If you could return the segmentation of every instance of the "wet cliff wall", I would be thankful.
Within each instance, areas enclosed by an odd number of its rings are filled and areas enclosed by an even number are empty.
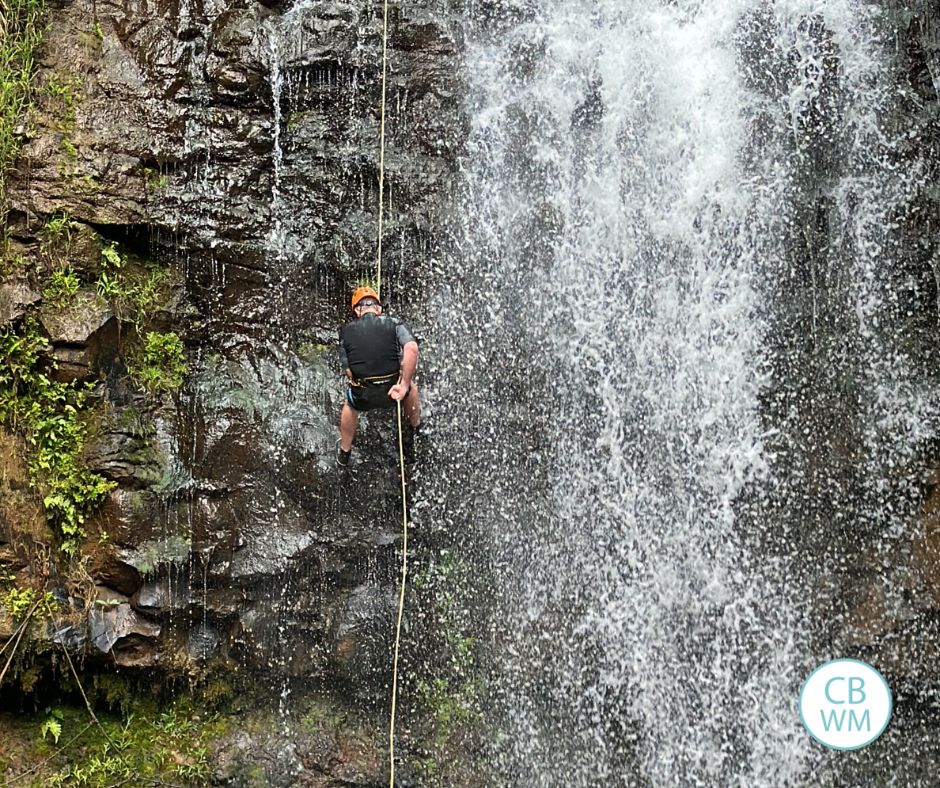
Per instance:
[[[31,110],[19,121],[20,154],[7,176],[7,240],[0,316],[11,343],[28,335],[35,348],[10,393],[26,396],[24,380],[47,374],[69,389],[61,397],[78,408],[78,459],[86,470],[87,519],[67,532],[43,510],[50,480],[35,468],[20,422],[10,418],[3,436],[3,498],[0,558],[9,589],[50,591],[72,626],[46,635],[105,665],[197,675],[213,666],[254,672],[286,695],[296,682],[334,689],[365,704],[384,699],[397,568],[395,551],[401,516],[390,423],[378,418],[359,443],[364,484],[332,467],[340,396],[335,339],[351,286],[375,273],[382,4],[311,2],[76,2],[48,4],[49,27],[38,56]],[[459,105],[459,32],[446,3],[410,3],[390,11],[383,294],[392,311],[418,319],[422,283],[442,252],[438,237],[448,207],[465,123]],[[72,387],[87,384],[83,405]]]
[[[0,316],[12,342],[31,338],[19,381],[92,384],[76,438],[48,444],[65,457],[72,451],[94,478],[64,474],[64,495],[89,499],[82,538],[61,506],[50,515],[43,472],[35,485],[23,419],[8,420],[2,448],[0,546],[5,599],[1,635],[8,636],[41,592],[51,592],[57,627],[40,620],[35,632],[47,655],[64,643],[93,670],[190,678],[248,675],[274,703],[313,686],[373,709],[384,701],[399,518],[390,425],[377,418],[362,435],[358,476],[339,476],[331,466],[340,388],[333,352],[349,286],[371,275],[375,233],[381,5],[338,2],[62,2],[48,5],[50,28],[40,51],[32,109],[16,126],[22,152],[6,179],[9,205]],[[463,10],[438,1],[391,7],[385,296],[394,310],[425,328],[425,296],[447,265],[447,234],[466,123],[459,77]],[[833,596],[850,614],[832,640],[890,666],[915,692],[931,690],[938,579],[937,477],[926,474],[935,450],[927,444],[906,473],[896,510],[908,509],[910,528],[883,550],[864,534],[851,568],[840,575],[822,563],[808,566],[835,578]],[[796,435],[811,425],[804,456],[814,477],[806,488],[778,490],[781,511],[808,488],[807,510],[822,512],[851,500],[833,501],[824,481],[853,470],[854,458],[838,439],[848,405],[826,381],[841,359],[839,346],[807,348],[811,258],[822,262],[829,232],[825,195],[807,195],[806,244],[781,282],[782,301],[798,293],[781,335],[794,343],[788,378],[798,390],[806,354],[815,354],[817,399],[786,390],[803,408],[788,425]],[[938,41],[934,10],[926,3],[890,11],[897,33],[896,71],[901,111],[887,121],[911,132],[892,156],[938,161]],[[910,309],[913,356],[929,375],[934,368],[936,172],[928,170],[910,214],[900,217],[912,270],[898,272],[899,311]],[[806,149],[795,151],[811,180],[823,181],[835,148],[823,89]],[[27,398],[55,411],[78,394],[48,387]],[[526,3],[478,3],[474,13],[511,16]],[[25,690],[36,675],[25,662],[10,676]],[[766,66],[787,73],[793,53],[777,52]],[[519,80],[535,53],[519,49]],[[461,425],[451,433],[469,444],[477,437]],[[462,486],[453,493],[454,512],[467,504]],[[276,737],[264,744],[272,758],[281,744]],[[755,68],[753,90],[768,71]],[[530,413],[513,413],[523,430]],[[497,673],[501,653],[488,657]]]

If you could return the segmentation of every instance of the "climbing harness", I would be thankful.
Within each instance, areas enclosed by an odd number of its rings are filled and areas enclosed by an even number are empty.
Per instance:
[[[399,399],[396,404],[399,457],[402,503],[402,555],[399,596],[394,643],[389,733],[389,788],[395,788],[395,729],[397,702],[399,654],[407,575],[408,537],[408,518],[404,450],[402,426],[402,404]],[[382,244],[384,213],[385,124],[386,114],[387,53],[388,35],[388,0],[383,0],[382,61],[378,188],[378,208],[376,292],[381,302],[382,264]]]
[[[398,371],[385,375],[349,379],[350,385],[354,387],[361,387],[370,385],[375,386],[379,386],[390,383],[396,380],[400,377],[401,373]]]

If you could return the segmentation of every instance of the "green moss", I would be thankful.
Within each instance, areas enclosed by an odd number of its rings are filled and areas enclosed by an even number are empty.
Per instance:
[[[6,195],[5,187],[6,175],[18,154],[20,142],[16,130],[17,125],[32,104],[33,80],[37,53],[45,32],[44,15],[45,5],[44,0],[5,0],[2,7],[3,35],[0,39],[0,205],[4,208],[0,212],[5,215]]]
[[[73,141],[67,137],[63,137],[62,142],[61,142],[63,151],[66,155],[68,161],[74,164],[77,160],[78,156],[78,151]]]
[[[144,167],[142,171],[144,178],[146,189],[149,191],[163,191],[168,185],[168,176],[164,173],[155,170],[149,167]]]
[[[77,120],[77,107],[81,100],[81,80],[73,74],[52,74],[46,82],[45,92],[51,104],[51,109],[55,119],[53,126],[60,136],[60,144],[65,155],[65,164],[59,167],[63,176],[70,177],[74,172],[74,166],[78,157],[78,153],[73,136],[76,128]]]
[[[100,184],[90,175],[83,175],[72,179],[71,183],[72,187],[75,192],[84,195],[91,195],[100,192]]]
[[[425,740],[430,746],[426,766],[436,776],[469,765],[459,763],[473,747],[467,747],[467,740],[472,741],[480,725],[483,693],[483,679],[475,656],[476,642],[468,630],[470,626],[453,589],[466,587],[474,569],[454,551],[441,550],[414,576],[413,584],[415,591],[421,598],[420,606],[428,612],[422,625],[428,628],[420,637],[431,651],[424,660],[429,669],[413,676],[412,696],[416,698],[426,720],[427,730]]]
[[[312,110],[298,110],[300,111],[295,111],[290,114],[287,121],[287,129],[291,132],[297,130],[307,117],[311,114]]]
[[[425,758],[417,759],[413,762],[413,766],[420,775],[425,778],[434,778],[440,776],[441,768],[438,762],[433,758]]]
[[[189,538],[181,535],[173,535],[160,540],[154,540],[141,543],[127,561],[145,576],[153,575],[159,567],[171,565],[183,565],[189,558],[191,551],[191,542]]]
[[[301,717],[300,724],[301,728],[309,733],[316,733],[322,731],[336,731],[342,728],[345,721],[344,715],[337,709],[335,705],[325,700],[313,699],[308,707]]]
[[[25,269],[26,265],[26,259],[20,254],[14,254],[7,252],[0,259],[0,278],[9,276],[17,272]]]
[[[100,52],[104,37],[102,28],[100,22],[96,21],[89,30],[81,30],[77,32],[76,37],[90,52],[96,53]]]
[[[198,690],[198,694],[201,706],[210,709],[217,709],[228,705],[235,699],[236,695],[235,690],[230,682],[220,678],[214,678],[209,680]]]
[[[297,348],[297,356],[305,362],[312,365],[322,364],[336,351],[328,345],[306,341],[302,341]]]
[[[42,364],[41,355],[48,343],[35,320],[27,319],[18,333],[7,327],[0,332],[0,353],[7,361],[0,369],[0,420],[22,435],[27,445],[30,484],[42,494],[47,517],[63,539],[63,549],[73,553],[84,533],[82,526],[86,517],[115,485],[84,466],[81,459],[87,431],[85,391],[74,384],[54,381],[49,375],[55,363]]]
[[[18,768],[0,761],[0,776],[9,782],[29,763],[40,766],[30,782],[18,784],[47,787],[58,786],[76,786],[147,785],[155,781],[176,785],[206,785],[211,772],[210,753],[212,742],[227,731],[228,723],[217,715],[201,715],[194,708],[190,698],[185,697],[162,707],[150,698],[132,697],[119,713],[100,712],[96,714],[107,737],[91,722],[85,708],[62,703],[35,714],[19,718],[13,726],[18,743],[29,748],[23,754],[29,760]],[[88,687],[93,702],[101,696],[92,687]]]
[[[444,747],[453,736],[467,725],[476,722],[479,716],[476,706],[477,692],[473,683],[454,681],[448,676],[438,676],[430,680],[417,679],[415,685],[417,696],[424,707],[433,714],[435,743],[439,747]]]

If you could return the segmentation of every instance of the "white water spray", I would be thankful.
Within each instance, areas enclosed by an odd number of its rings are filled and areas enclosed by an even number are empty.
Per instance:
[[[865,3],[794,0],[758,7],[745,3],[578,1],[509,4],[486,19],[468,54],[473,126],[466,164],[465,272],[442,287],[445,321],[439,341],[447,350],[442,431],[451,444],[474,435],[467,457],[450,458],[432,495],[449,506],[452,527],[468,532],[492,588],[494,694],[501,706],[501,736],[495,748],[513,785],[800,785],[818,758],[794,711],[799,684],[816,659],[813,629],[839,623],[814,621],[813,595],[800,586],[813,557],[801,554],[766,491],[784,471],[794,490],[804,483],[803,455],[787,415],[766,406],[766,396],[796,382],[779,370],[787,294],[780,295],[788,266],[803,259],[805,205],[829,204],[845,223],[825,227],[828,272],[812,256],[806,291],[813,332],[838,323],[831,293],[816,292],[833,269],[844,273],[854,357],[844,365],[879,416],[875,455],[909,456],[929,428],[930,403],[877,328],[885,308],[877,295],[890,275],[890,243],[882,223],[910,199],[897,176],[883,170],[891,145],[877,119],[889,103],[888,69],[878,10]],[[467,492],[483,479],[488,492],[466,505]],[[788,517],[811,530],[794,503]],[[864,433],[871,409],[855,413]],[[886,434],[905,437],[901,448],[886,442]]]

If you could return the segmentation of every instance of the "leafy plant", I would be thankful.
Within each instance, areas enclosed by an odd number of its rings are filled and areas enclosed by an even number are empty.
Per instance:
[[[170,279],[170,271],[165,268],[155,268],[147,272],[144,276],[132,279],[126,292],[125,303],[130,307],[132,317],[136,327],[139,331],[143,322],[165,298],[165,287]]]
[[[32,608],[37,601],[37,593],[33,588],[27,587],[20,588],[12,587],[0,596],[0,604],[14,620],[19,619]],[[50,610],[56,605],[56,601],[51,593],[47,592],[38,601],[36,608],[36,615],[41,618],[48,618],[46,611]]]
[[[72,300],[79,289],[80,285],[77,274],[71,266],[66,266],[65,268],[57,269],[52,273],[48,284],[43,292],[43,297],[54,306],[61,307],[65,306]]]
[[[69,231],[77,227],[77,223],[71,218],[68,212],[64,212],[53,214],[44,225],[43,230],[43,234],[46,240],[51,243],[57,243],[64,235],[69,238]]]
[[[102,786],[123,784],[134,778],[134,785],[163,784],[205,785],[211,772],[209,756],[209,741],[224,730],[224,725],[216,716],[194,717],[190,708],[184,710],[184,704],[176,703],[169,709],[170,716],[185,719],[185,724],[168,724],[163,716],[154,718],[152,705],[132,699],[133,713],[128,710],[122,713],[123,723],[107,719],[102,715],[101,721],[107,732],[107,739],[81,737],[77,755],[72,754],[55,774],[43,775],[42,785],[80,786]],[[75,711],[61,721],[71,729],[81,718]]]
[[[122,285],[118,277],[105,271],[100,274],[96,284],[96,291],[99,296],[105,300],[112,301],[121,297],[123,293]]]
[[[40,732],[43,739],[49,734],[53,737],[54,743],[58,743],[63,728],[62,723],[64,716],[61,710],[53,708],[46,710],[48,715],[46,719],[40,727]]]
[[[140,347],[128,360],[128,368],[131,375],[141,386],[151,392],[165,391],[178,389],[182,385],[183,379],[188,370],[185,360],[184,346],[179,335],[174,332],[147,332]]]
[[[120,320],[131,323],[138,334],[145,323],[154,310],[166,298],[166,287],[171,277],[169,269],[152,264],[136,268],[128,264],[127,258],[122,255],[114,243],[102,248],[102,271],[96,284],[96,288],[99,295],[109,301],[114,312]]]
[[[115,243],[102,247],[101,254],[105,266],[110,268],[119,269],[124,266],[125,261],[116,247]]]
[[[31,588],[14,588],[8,590],[0,599],[0,603],[11,617],[15,620],[20,618],[32,605],[35,599],[35,591]]]
[[[44,254],[55,261],[68,254],[71,246],[72,232],[79,227],[78,223],[65,211],[55,213],[47,219],[40,233],[41,237],[41,247]]]
[[[0,350],[7,362],[0,369],[0,420],[23,435],[27,445],[30,484],[42,493],[47,516],[64,538],[63,549],[73,553],[83,533],[82,526],[87,515],[115,485],[84,466],[81,460],[87,428],[81,414],[86,403],[85,390],[73,383],[54,381],[47,373],[54,368],[54,362],[43,363],[40,356],[48,343],[34,320],[28,318],[19,334],[7,328],[0,331]]]

